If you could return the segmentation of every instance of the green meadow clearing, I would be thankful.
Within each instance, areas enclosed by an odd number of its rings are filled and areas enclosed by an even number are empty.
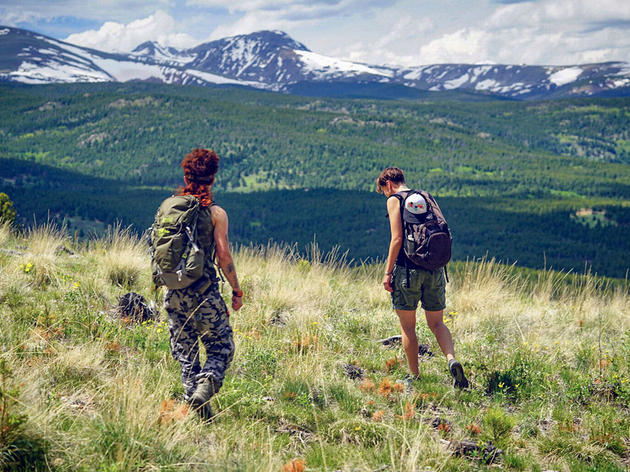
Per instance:
[[[237,351],[222,391],[212,399],[215,419],[206,424],[182,402],[178,366],[171,357],[164,310],[153,322],[135,323],[116,314],[117,298],[132,290],[152,301],[148,249],[130,233],[115,229],[99,238],[77,243],[50,224],[17,235],[6,226],[0,228],[0,463],[2,470],[83,471],[458,471],[465,470],[566,471],[625,471],[630,465],[630,299],[627,284],[613,285],[591,275],[578,276],[549,271],[524,271],[487,260],[450,264],[446,319],[456,342],[456,351],[472,382],[470,391],[453,390],[443,356],[424,322],[418,324],[419,341],[426,345],[420,362],[421,378],[409,387],[396,382],[406,375],[402,347],[383,347],[377,340],[398,334],[398,322],[380,285],[381,265],[348,265],[338,253],[323,254],[312,247],[307,261],[292,247],[240,248],[234,258],[245,295],[243,309],[231,315]]]

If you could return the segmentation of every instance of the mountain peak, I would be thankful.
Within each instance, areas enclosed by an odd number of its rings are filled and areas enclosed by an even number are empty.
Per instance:
[[[598,63],[569,66],[526,66],[491,64],[437,64],[414,67],[374,66],[346,61],[312,52],[282,30],[262,30],[211,41],[189,49],[179,49],[163,45],[156,41],[145,41],[128,54],[114,54],[74,45],[30,31],[0,25],[0,81],[14,81],[34,84],[64,82],[88,82],[146,80],[195,85],[233,84],[294,93],[339,94],[340,86],[351,95],[377,86],[388,95],[392,86],[405,88],[404,97],[409,92],[461,90],[470,93],[518,99],[526,99],[585,96],[630,96],[630,64],[621,62]]]
[[[227,37],[206,43],[201,44],[193,48],[193,50],[206,50],[216,48],[247,47],[251,48],[257,45],[260,49],[269,50],[287,49],[305,51],[310,51],[305,45],[293,39],[285,32],[278,30],[261,30],[255,32]]]
[[[137,47],[133,49],[132,53],[140,52],[146,49],[160,48],[162,46],[156,41],[145,41],[137,46]]]

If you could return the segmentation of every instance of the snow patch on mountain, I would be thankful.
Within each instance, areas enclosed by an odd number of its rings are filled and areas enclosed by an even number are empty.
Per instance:
[[[496,80],[492,79],[486,79],[479,82],[475,85],[475,89],[478,90],[490,90],[498,86],[498,82]]]
[[[420,67],[412,70],[408,72],[403,75],[403,78],[407,80],[417,80],[422,76],[424,71],[425,72],[430,73],[432,69],[432,66],[422,66]]]
[[[94,63],[118,81],[124,82],[134,80],[161,79],[165,81],[166,77],[161,66],[128,61],[121,61],[112,59],[94,58]]]
[[[563,69],[551,74],[549,77],[549,81],[559,87],[575,81],[576,81],[583,71],[583,69],[579,67],[570,67],[572,68]]]
[[[450,90],[453,89],[461,87],[463,84],[467,83],[470,79],[469,74],[466,73],[459,77],[459,78],[447,81],[444,84],[444,89]]]
[[[24,61],[17,70],[9,74],[12,79],[23,83],[32,84],[60,83],[75,82],[103,82],[112,80],[105,74],[97,71],[61,64],[42,65]]]
[[[133,50],[130,56],[140,59],[140,60],[150,58],[158,62],[162,62],[170,64],[185,65],[195,60],[197,56],[181,52],[174,48],[164,46],[156,42],[148,42],[143,43]]]
[[[625,78],[623,79],[614,80],[612,83],[613,85],[613,88],[617,88],[624,87],[630,85],[630,78]]]
[[[353,75],[367,74],[378,75],[388,77],[392,75],[384,71],[365,65],[342,60],[322,55],[308,51],[298,50],[294,52],[301,58],[304,67],[302,71],[313,73],[318,78],[324,78],[330,75],[350,74]]]
[[[473,68],[471,72],[474,78],[476,79],[479,75],[484,75],[489,72],[492,68],[492,66],[480,66],[482,67],[477,67]]]
[[[191,69],[185,71],[188,75],[202,79],[206,82],[210,83],[221,84],[230,84],[237,85],[254,87],[259,88],[270,88],[265,84],[260,82],[239,80],[227,78],[225,77],[209,73]]]

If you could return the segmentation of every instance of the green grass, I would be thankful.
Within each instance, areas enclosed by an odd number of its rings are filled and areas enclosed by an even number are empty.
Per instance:
[[[149,259],[141,243],[119,229],[102,239],[78,245],[50,226],[19,236],[1,227],[0,242],[8,251],[0,252],[0,403],[0,462],[6,470],[115,471],[138,470],[278,471],[292,459],[303,459],[308,471],[517,470],[627,470],[630,450],[630,421],[627,414],[630,401],[630,295],[626,286],[609,284],[590,275],[570,276],[543,271],[522,270],[488,261],[460,262],[451,266],[445,319],[472,384],[471,391],[454,391],[438,346],[420,316],[418,327],[420,342],[428,344],[435,355],[420,358],[421,377],[408,392],[395,383],[407,373],[401,348],[382,348],[375,340],[398,333],[397,319],[379,282],[383,266],[367,265],[350,268],[334,255],[327,257],[313,248],[308,262],[288,248],[241,249],[234,257],[245,294],[243,309],[231,314],[237,352],[222,389],[214,398],[215,421],[207,425],[176,399],[182,393],[177,364],[171,357],[163,310],[158,320],[138,325],[123,322],[112,310],[120,295],[133,290],[154,301],[149,284]],[[457,456],[448,441],[475,440],[483,451]],[[350,379],[345,372],[346,363],[362,369],[363,379]],[[486,452],[490,442],[504,451],[492,464]]]

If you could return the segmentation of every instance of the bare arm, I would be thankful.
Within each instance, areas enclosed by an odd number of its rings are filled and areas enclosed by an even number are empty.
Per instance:
[[[402,245],[403,233],[400,209],[400,203],[398,199],[389,197],[387,201],[387,209],[389,217],[391,237],[383,281],[384,289],[390,292],[393,291],[391,284],[392,272],[397,258]]]
[[[221,208],[217,206],[212,206],[211,211],[214,228],[214,238],[216,246],[216,252],[219,266],[233,289],[233,291],[241,291],[232,257],[229,249],[228,232],[228,220],[227,213]],[[234,310],[238,310],[242,305],[242,296],[233,296],[232,301],[232,306]]]

